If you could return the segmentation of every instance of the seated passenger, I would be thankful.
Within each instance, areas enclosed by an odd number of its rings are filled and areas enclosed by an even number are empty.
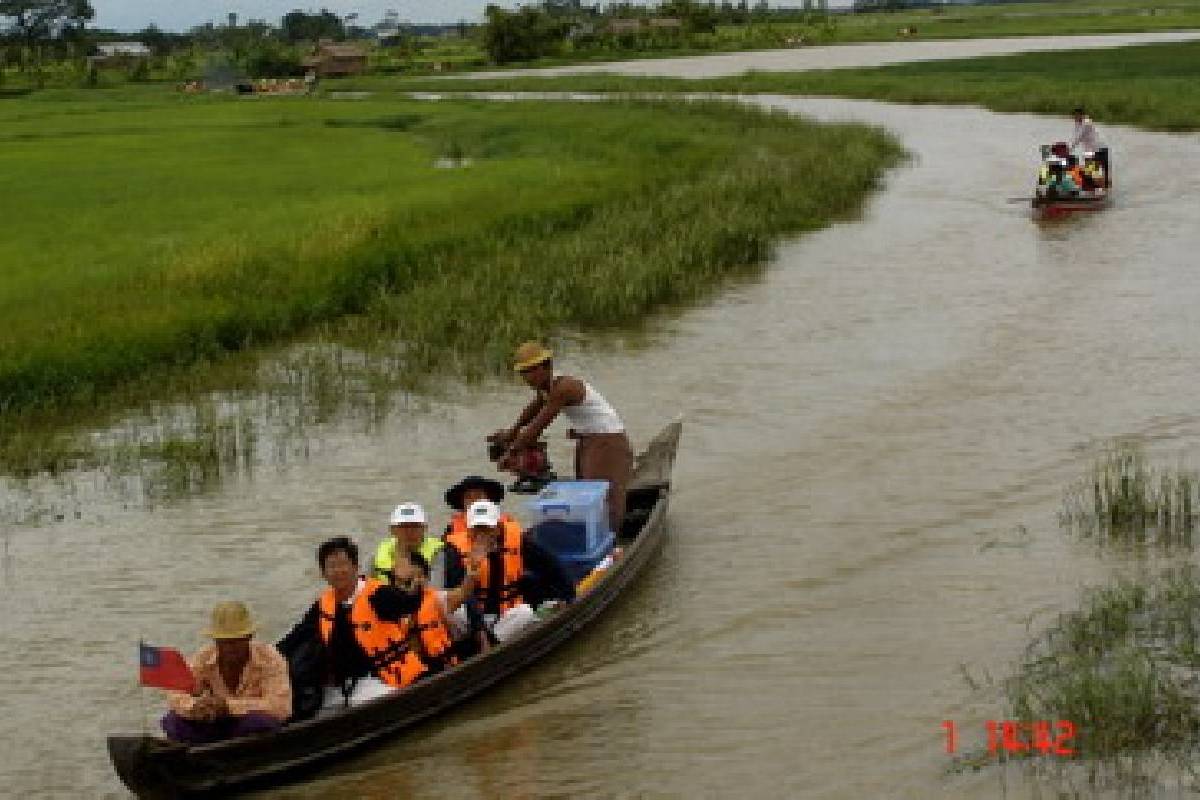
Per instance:
[[[355,706],[393,692],[440,668],[437,652],[428,661],[422,647],[413,647],[411,640],[418,632],[411,616],[420,614],[420,598],[359,574],[359,557],[357,545],[345,536],[323,542],[318,550],[317,561],[329,586],[278,646],[281,652],[292,653],[315,635],[324,644],[331,685],[326,685],[324,709]]]
[[[1093,153],[1085,153],[1083,169],[1084,179],[1084,188],[1092,190],[1101,189],[1105,188],[1105,178],[1103,166]]]
[[[1051,198],[1058,197],[1067,197],[1074,196],[1078,190],[1078,185],[1067,171],[1067,162],[1062,159],[1053,159],[1050,164],[1050,176],[1046,186],[1046,196]]]
[[[521,535],[519,527],[502,525],[500,509],[493,501],[481,500],[472,504],[467,511],[467,530],[449,535],[446,541],[447,587],[461,586],[471,559],[478,561],[478,581],[472,600],[481,612],[489,635],[501,642],[535,620],[532,608],[549,599],[569,601],[575,598],[575,588],[555,557],[536,543]]]
[[[194,655],[188,662],[196,682],[192,694],[176,691],[169,694],[170,711],[161,721],[162,728],[170,740],[190,744],[203,744],[277,729],[291,714],[292,702],[287,663],[272,645],[252,641],[255,626],[245,605],[239,602],[223,602],[213,609],[211,627],[205,632],[214,642]]]
[[[438,637],[422,642],[425,654],[435,653],[447,667],[480,651],[479,642],[471,633],[482,631],[482,624],[470,614],[465,606],[473,596],[478,581],[478,562],[469,558],[463,582],[455,589],[440,589],[430,585],[428,565],[418,553],[400,549],[391,574],[392,585],[409,595],[418,595],[421,603],[418,622],[423,638],[430,629],[430,623],[436,622],[438,627],[443,626],[453,644],[452,650],[446,651]],[[423,627],[420,617],[424,614]]]
[[[1084,188],[1084,178],[1082,164],[1076,156],[1072,155],[1067,159],[1067,171],[1078,190]]]
[[[436,587],[444,584],[443,560],[441,554],[443,543],[440,538],[427,535],[427,520],[423,508],[415,503],[403,503],[395,508],[389,520],[389,536],[380,543],[374,558],[372,575],[378,580],[389,584],[392,580],[391,571],[396,558],[397,549],[401,548],[408,552],[418,553],[432,571],[431,579]]]
[[[467,531],[466,510],[474,503],[481,500],[487,500],[499,506],[505,495],[505,490],[502,484],[497,481],[475,475],[471,475],[464,478],[445,493],[445,501],[454,511],[444,533],[445,538],[455,534],[462,534]],[[501,524],[506,527],[514,527],[519,535],[521,531],[518,521],[507,513],[500,513]]]

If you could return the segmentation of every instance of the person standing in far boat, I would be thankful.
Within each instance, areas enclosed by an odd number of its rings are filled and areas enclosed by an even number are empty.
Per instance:
[[[1085,151],[1094,153],[1100,150],[1102,146],[1099,140],[1099,135],[1091,119],[1087,117],[1083,107],[1077,107],[1073,113],[1075,124],[1073,133],[1070,143],[1071,148],[1079,148]]]
[[[521,450],[534,444],[548,425],[562,412],[572,426],[568,435],[576,440],[575,472],[578,479],[608,480],[609,484],[607,503],[611,528],[619,534],[624,516],[627,486],[632,475],[633,455],[623,422],[609,402],[587,382],[577,377],[554,374],[552,352],[540,343],[531,341],[518,346],[514,358],[514,369],[536,393],[534,400],[524,409],[513,427],[492,436],[509,444],[508,457],[512,458]]]
[[[427,535],[427,521],[424,509],[419,504],[408,502],[396,506],[389,520],[389,536],[379,544],[374,559],[372,573],[375,578],[386,583],[392,583],[392,572],[398,548],[418,554],[430,568],[432,585],[439,587],[444,584],[444,568],[441,553],[444,544],[441,538]]]
[[[169,699],[170,711],[162,720],[162,728],[170,740],[190,744],[203,744],[277,729],[292,714],[292,698],[287,663],[277,650],[269,644],[252,641],[255,626],[245,605],[239,602],[223,602],[213,609],[211,626],[205,633],[213,639],[213,644],[200,650],[190,661],[189,665],[195,678],[195,688],[192,693],[172,692]]]

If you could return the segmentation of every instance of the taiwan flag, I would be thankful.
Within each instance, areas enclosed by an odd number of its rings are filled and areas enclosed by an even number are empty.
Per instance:
[[[191,670],[181,653],[177,649],[166,647],[155,647],[140,641],[139,647],[140,681],[141,686],[192,692],[195,686],[195,680]]]

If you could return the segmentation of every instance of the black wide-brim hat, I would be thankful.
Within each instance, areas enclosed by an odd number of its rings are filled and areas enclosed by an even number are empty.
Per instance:
[[[463,478],[458,483],[447,490],[444,496],[446,502],[450,507],[459,511],[465,511],[463,496],[468,489],[478,488],[486,492],[488,499],[492,502],[498,504],[504,499],[505,489],[500,482],[477,475],[472,475]]]

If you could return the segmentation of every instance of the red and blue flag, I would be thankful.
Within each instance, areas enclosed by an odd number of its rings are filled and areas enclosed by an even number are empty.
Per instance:
[[[139,662],[140,682],[142,686],[189,692],[193,692],[195,685],[195,678],[183,655],[175,648],[151,646],[139,641]]]

